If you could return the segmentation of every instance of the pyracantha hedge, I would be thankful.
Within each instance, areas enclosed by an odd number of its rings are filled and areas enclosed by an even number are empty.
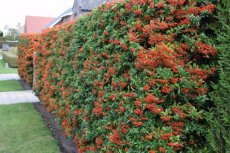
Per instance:
[[[20,76],[27,84],[32,85],[33,81],[33,53],[36,51],[39,44],[38,43],[38,35],[34,34],[24,34],[22,35],[21,35],[19,40],[18,47],[18,72]]]
[[[203,113],[207,106],[206,94],[209,90],[209,82],[215,72],[212,63],[215,59],[217,52],[210,42],[211,30],[206,27],[211,21],[215,6],[211,0],[163,0],[159,1],[147,0],[130,0],[119,3],[107,3],[88,15],[81,18],[75,23],[74,31],[72,24],[47,30],[40,35],[39,48],[35,58],[35,90],[49,111],[55,112],[67,136],[73,139],[80,152],[128,152],[132,153],[147,152],[153,153],[158,152],[204,152],[208,149],[203,146],[205,142],[204,137],[205,123],[203,119]]]

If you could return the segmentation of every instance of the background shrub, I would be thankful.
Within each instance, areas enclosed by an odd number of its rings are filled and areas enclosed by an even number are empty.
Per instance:
[[[204,113],[207,108],[207,94],[215,69],[212,65],[217,53],[210,38],[213,32],[206,28],[213,22],[212,13],[216,6],[207,0],[201,1],[173,1],[169,0],[163,1],[144,0],[140,1],[131,0],[118,3],[108,3],[93,12],[79,19],[75,24],[74,31],[72,24],[58,26],[43,32],[39,37],[34,69],[35,79],[34,89],[49,111],[54,112],[59,119],[66,135],[73,139],[79,148],[79,152],[97,151],[104,152],[163,152],[207,152],[208,148],[202,147],[206,144],[205,135],[207,126],[204,119]]]
[[[13,54],[18,55],[18,51],[17,47],[10,47],[9,52]]]
[[[219,58],[217,66],[219,73],[219,77],[218,81],[214,85],[214,90],[211,94],[211,99],[214,103],[214,107],[207,114],[207,118],[210,125],[207,136],[208,144],[211,152],[219,153],[230,152],[230,103],[229,99],[230,91],[230,77],[229,79],[230,73],[230,8],[230,1],[226,0],[222,0],[218,5],[217,9],[218,11],[216,18],[216,25],[215,30],[216,36],[214,40],[219,53]]]
[[[15,68],[19,67],[18,66],[18,56],[9,52],[2,52],[3,56],[3,60],[7,63],[8,63],[10,67]]]

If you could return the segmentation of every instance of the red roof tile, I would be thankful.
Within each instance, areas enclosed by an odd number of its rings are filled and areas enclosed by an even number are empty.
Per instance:
[[[25,28],[24,32],[27,33],[40,33],[45,26],[49,23],[55,19],[56,18],[46,17],[30,16],[26,16],[25,23]]]

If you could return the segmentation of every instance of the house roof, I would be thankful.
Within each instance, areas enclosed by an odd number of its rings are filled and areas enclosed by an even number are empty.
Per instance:
[[[26,16],[25,23],[25,31],[23,32],[28,33],[37,33],[41,32],[44,27],[50,22],[55,19],[51,17],[47,17],[31,16]]]
[[[110,2],[118,2],[122,0],[75,0],[74,3],[73,7],[72,10],[73,8],[73,12],[75,15],[80,7],[81,12],[82,11],[90,11],[96,8],[105,3]]]
[[[68,9],[61,14],[56,18],[47,24],[44,28],[47,28],[52,27],[62,20],[63,18],[67,16],[71,16],[73,13],[72,8],[70,8]]]

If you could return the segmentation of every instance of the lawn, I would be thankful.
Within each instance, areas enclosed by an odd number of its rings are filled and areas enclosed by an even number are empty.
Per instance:
[[[50,132],[43,123],[42,119],[34,108],[32,104],[17,104],[13,105],[4,105],[0,106],[0,118],[1,116],[0,123],[0,153],[60,153],[60,151],[56,140],[52,136]]]
[[[6,81],[0,81],[0,92],[7,91],[16,91],[23,90],[23,88],[20,82],[16,80],[8,80]]]
[[[5,62],[2,60],[0,60],[0,74],[4,74],[15,73],[17,74],[18,73],[18,69],[16,68],[5,68]]]

